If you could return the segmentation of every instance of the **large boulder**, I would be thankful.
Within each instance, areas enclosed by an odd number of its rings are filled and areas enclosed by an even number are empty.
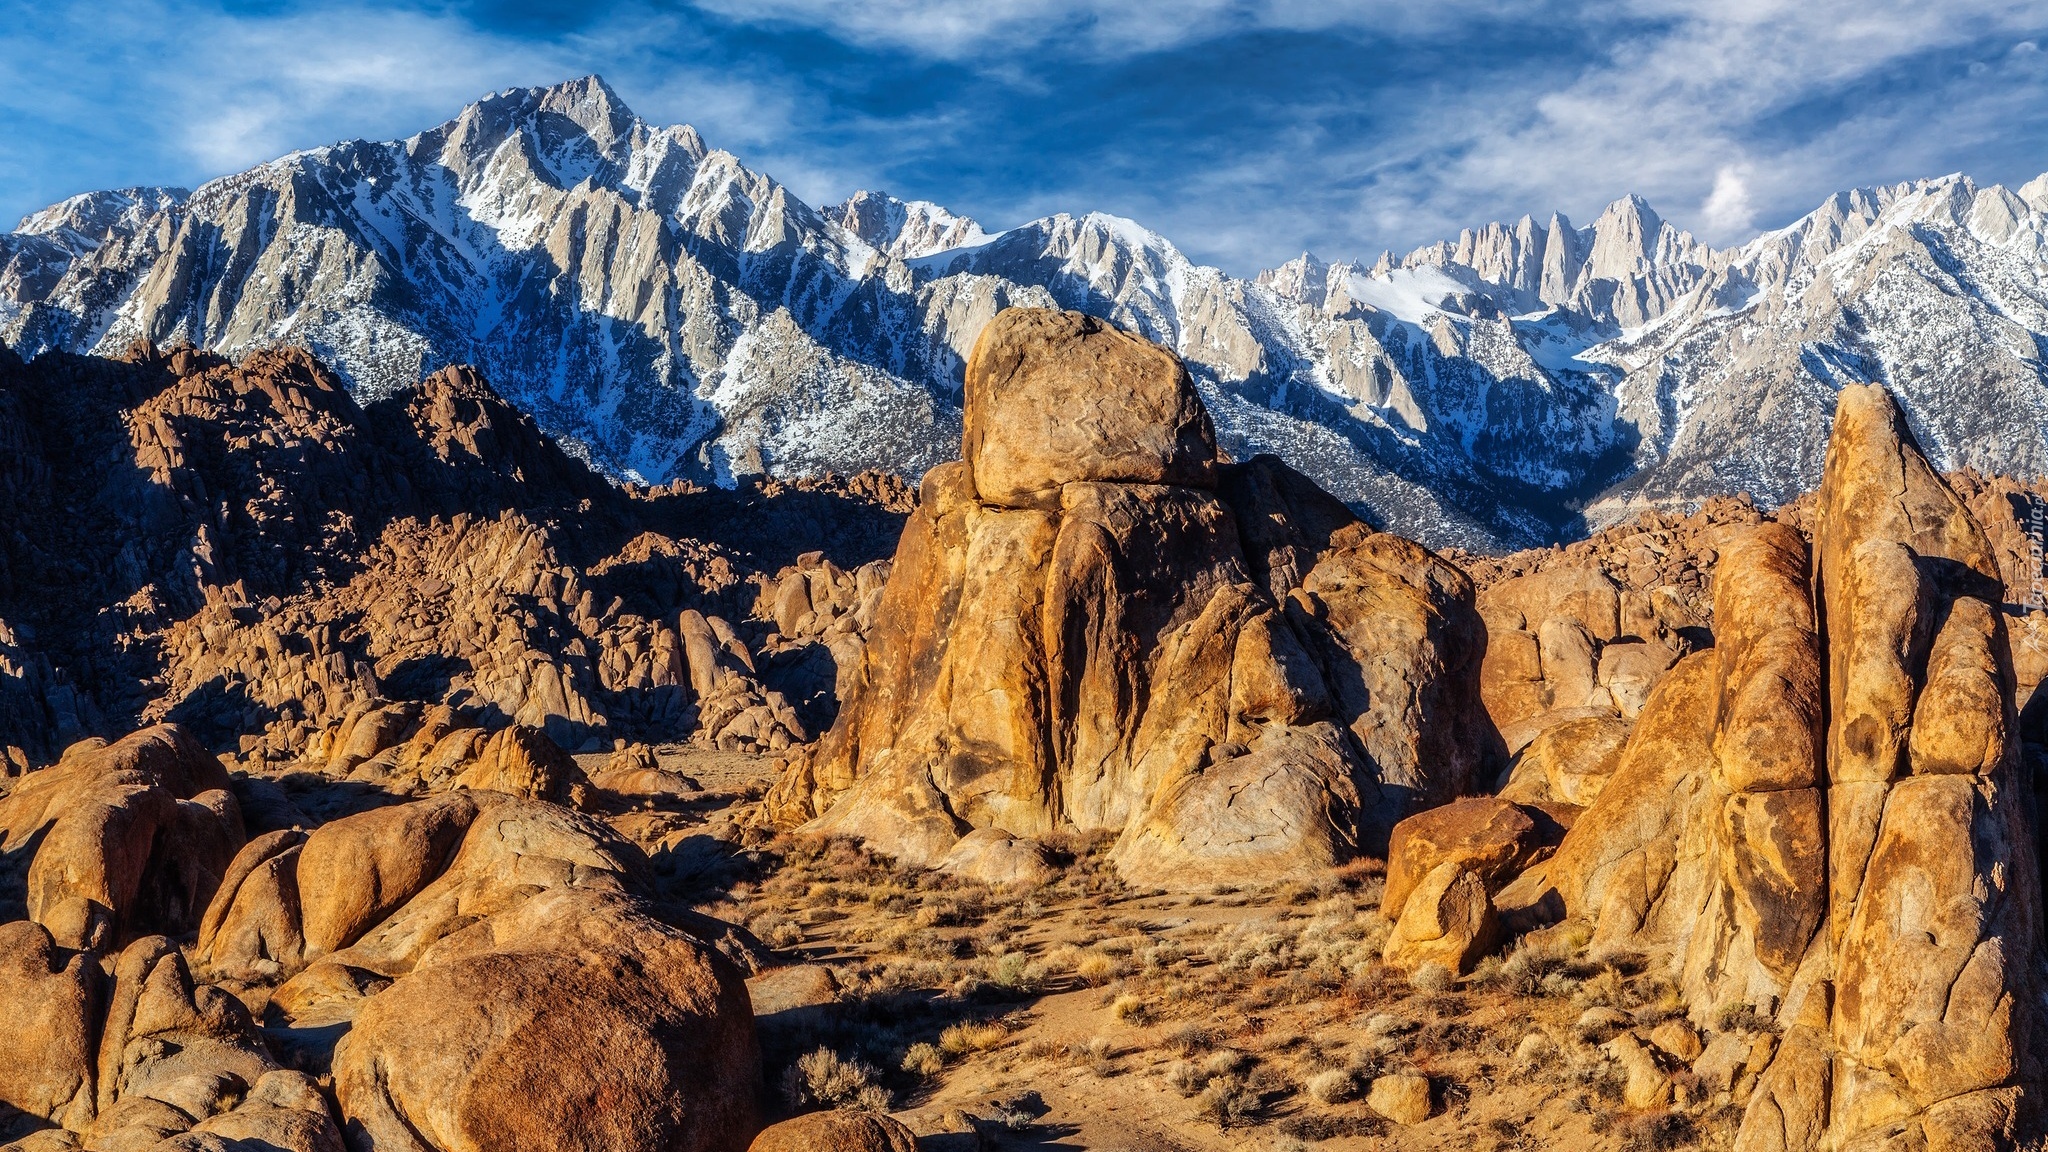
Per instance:
[[[576,762],[539,728],[516,725],[495,732],[480,748],[476,761],[453,780],[456,787],[501,793],[562,804],[572,803],[579,788],[588,782]]]
[[[46,1120],[74,1125],[90,1120],[94,1107],[96,1014],[101,982],[100,969],[85,955],[60,949],[40,924],[19,920],[0,925],[0,1003],[8,1006],[9,1022],[0,1029],[0,1105]]]
[[[1438,963],[1454,973],[1463,973],[1498,942],[1499,920],[1483,879],[1457,861],[1447,860],[1434,866],[1407,895],[1383,950],[1382,961],[1397,969],[1414,970],[1427,963]]]
[[[299,853],[296,876],[305,952],[308,959],[343,948],[408,901],[445,868],[477,814],[478,802],[467,794],[455,793],[416,803],[375,809],[328,823],[309,835]]]
[[[1483,636],[1467,578],[1422,547],[1372,530],[1276,459],[1219,465],[1199,402],[1171,354],[1077,316],[1023,312],[992,323],[970,363],[965,460],[929,471],[874,611],[874,628],[850,671],[837,721],[813,752],[797,756],[762,808],[773,823],[853,836],[912,864],[937,865],[969,830],[988,828],[1031,839],[1062,828],[1119,835],[1114,860],[1132,881],[1163,886],[1312,874],[1362,849],[1380,851],[1393,824],[1411,812],[1478,789],[1498,753],[1476,691]]]
[[[102,947],[151,931],[184,932],[194,929],[244,839],[239,808],[221,762],[174,725],[158,725],[109,744],[94,740],[72,747],[55,766],[28,775],[0,801],[0,916],[32,919],[49,930],[59,945],[71,948]]]
[[[2040,897],[2033,830],[2017,771],[2015,697],[1997,561],[1980,526],[1920,453],[1888,393],[1872,386],[1842,391],[1820,497],[1816,564],[1828,634],[1828,940],[1832,950],[1834,1098],[1826,1112],[1830,1133],[1843,1143],[1883,1127],[1918,1129],[1930,1145],[1988,1139],[2009,1119],[2026,1084],[2025,1050],[2038,993],[2032,960],[2040,946]]]
[[[591,817],[540,801],[502,799],[475,814],[453,857],[441,872],[389,915],[339,949],[317,958],[272,993],[271,1003],[294,1019],[330,1021],[349,1019],[369,995],[418,966],[422,957],[442,940],[478,920],[515,909],[539,893],[563,887],[632,897],[648,892],[646,859],[628,842]]]
[[[1524,804],[1547,803],[1586,807],[1595,801],[1619,767],[1633,723],[1613,714],[1600,713],[1567,719],[1546,727],[1511,760],[1509,780],[1500,797]]]
[[[121,1099],[143,1096],[178,1104],[176,1095],[198,1081],[250,1086],[278,1067],[259,1035],[247,1007],[219,987],[195,981],[181,952],[164,937],[146,937],[133,942],[115,959],[113,988],[99,1040],[96,1075],[98,1108],[105,1111]]]
[[[1499,886],[1554,848],[1562,832],[1548,814],[1495,797],[1469,797],[1411,816],[1396,825],[1390,839],[1382,911],[1397,915],[1426,876],[1444,862],[1452,862],[1493,888]]]
[[[484,1152],[516,1148],[607,1149],[652,1152],[741,1152],[758,1128],[759,1059],[746,986],[740,973],[707,944],[638,910],[633,901],[586,891],[558,888],[465,927],[428,948],[411,971],[364,1004],[334,1057],[334,1088],[353,1147],[371,1152]]]
[[[1217,461],[1213,428],[1184,365],[1169,351],[1082,313],[1013,307],[1000,313],[983,328],[970,357],[965,379],[963,455],[969,463],[972,487],[982,502],[1008,508],[1058,509],[1065,484],[1080,481],[1214,488]]]

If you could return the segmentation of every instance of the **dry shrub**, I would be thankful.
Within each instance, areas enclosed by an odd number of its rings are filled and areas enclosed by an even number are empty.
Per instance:
[[[1668,1152],[1693,1146],[1700,1139],[1697,1123],[1691,1116],[1679,1111],[1661,1111],[1627,1117],[1621,1121],[1621,1139],[1619,1145],[1623,1152]]]
[[[1193,1096],[1204,1087],[1208,1079],[1198,1066],[1182,1059],[1169,1066],[1165,1075],[1169,1084],[1183,1096]]]
[[[1002,1023],[995,1021],[965,1021],[952,1025],[943,1031],[938,1045],[944,1052],[957,1055],[978,1051],[990,1051],[1000,1046],[1007,1039],[1008,1030]]]
[[[1410,986],[1419,991],[1437,993],[1449,991],[1455,983],[1455,975],[1446,965],[1432,961],[1427,961],[1420,965],[1410,974],[1409,980]]]
[[[1106,1078],[1116,1075],[1120,1070],[1115,1061],[1115,1048],[1107,1037],[1096,1036],[1083,1043],[1078,1042],[1070,1046],[1068,1054],[1073,1062],[1087,1068],[1098,1078]]]
[[[1354,1098],[1358,1093],[1360,1085],[1357,1075],[1348,1069],[1332,1069],[1314,1074],[1305,1085],[1308,1095],[1318,1102],[1326,1105],[1340,1103]]]
[[[1202,1064],[1203,1073],[1210,1078],[1240,1073],[1250,1062],[1250,1057],[1244,1053],[1233,1049],[1221,1049],[1211,1054]]]
[[[1262,1112],[1262,1097],[1248,1085],[1243,1078],[1236,1075],[1224,1075],[1211,1078],[1196,1098],[1197,1114],[1225,1130],[1252,1122]]]
[[[1126,968],[1116,957],[1097,951],[1082,953],[1073,970],[1076,977],[1091,985],[1100,986],[1108,983],[1124,974]]]
[[[944,1054],[939,1047],[928,1042],[920,1042],[913,1045],[906,1053],[901,1065],[902,1070],[917,1076],[928,1079],[936,1076],[943,1070],[945,1063]]]
[[[797,1063],[784,1073],[782,1088],[786,1101],[793,1111],[816,1106],[857,1108],[886,1113],[892,1103],[889,1093],[877,1083],[878,1075],[875,1069],[860,1060],[848,1060],[828,1048],[821,1047],[797,1059]]]
[[[1375,1115],[1339,1115],[1311,1112],[1287,1118],[1278,1125],[1285,1135],[1305,1141],[1320,1142],[1334,1139],[1378,1137],[1386,1133],[1389,1125],[1387,1121]]]
[[[1165,1046],[1177,1055],[1186,1057],[1205,1051],[1214,1046],[1216,1038],[1208,1029],[1198,1024],[1189,1023],[1175,1028],[1165,1037]]]
[[[1152,1017],[1152,1008],[1138,995],[1126,993],[1116,997],[1112,1004],[1112,1012],[1117,1019],[1141,1026],[1149,1022]]]

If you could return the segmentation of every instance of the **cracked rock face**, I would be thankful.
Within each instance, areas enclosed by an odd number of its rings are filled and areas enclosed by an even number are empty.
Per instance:
[[[2040,1076],[2029,1057],[2040,933],[2039,877],[2028,797],[2021,784],[2018,697],[1997,551],[1962,499],[1927,465],[1888,394],[1871,385],[1843,390],[1822,488],[1812,509],[1813,549],[1787,524],[1764,523],[1725,544],[1715,578],[1715,648],[1684,658],[1651,694],[1613,776],[1540,872],[1570,916],[1591,922],[1595,943],[1664,956],[1696,1021],[1730,1003],[1776,1010],[1787,1032],[1748,1104],[1737,1149],[1987,1146],[2011,1132],[2024,1088]]]
[[[1067,828],[1118,834],[1117,865],[1134,882],[1172,886],[1212,883],[1252,867],[1269,876],[1314,872],[1384,839],[1406,813],[1474,790],[1493,755],[1476,689],[1482,633],[1465,576],[1415,543],[1368,529],[1314,485],[1269,457],[1232,465],[1218,461],[1199,399],[1169,353],[1078,315],[1013,308],[988,325],[969,364],[966,461],[933,469],[901,542],[835,726],[808,760],[798,760],[765,805],[772,820],[858,836],[913,863],[936,864],[968,830],[990,827],[1028,838]],[[1064,423],[1059,439],[1026,434],[1108,380],[1124,382],[1139,398],[1126,408]]]

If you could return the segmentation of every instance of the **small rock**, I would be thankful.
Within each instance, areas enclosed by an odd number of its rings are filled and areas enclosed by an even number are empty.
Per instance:
[[[1548,1034],[1540,1031],[1532,1031],[1526,1035],[1517,1046],[1514,1058],[1516,1066],[1526,1069],[1537,1067],[1547,1062],[1556,1052],[1557,1046]]]
[[[1409,1125],[1420,1123],[1429,1117],[1431,1109],[1429,1080],[1424,1076],[1408,1073],[1398,1073],[1378,1077],[1373,1081],[1366,1101],[1374,1111],[1398,1124]]]
[[[1683,1020],[1674,1018],[1657,1025],[1650,1033],[1648,1038],[1651,1044],[1679,1060],[1689,1062],[1701,1055],[1703,1045],[1696,1032]]]
[[[802,964],[773,969],[750,978],[746,983],[756,1017],[771,1015],[790,1010],[832,1003],[837,999],[840,985],[830,967],[813,964]]]
[[[918,1142],[908,1127],[889,1116],[858,1110],[837,1110],[805,1114],[767,1127],[758,1134],[749,1146],[748,1152],[916,1152]]]
[[[1633,1110],[1644,1111],[1669,1106],[1672,1096],[1671,1078],[1659,1064],[1651,1049],[1642,1044],[1632,1033],[1625,1032],[1616,1036],[1603,1047],[1620,1064],[1628,1078],[1623,1093],[1625,1106]]]

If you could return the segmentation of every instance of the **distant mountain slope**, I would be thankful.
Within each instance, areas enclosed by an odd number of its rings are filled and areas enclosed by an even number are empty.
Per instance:
[[[865,193],[819,211],[684,128],[647,125],[592,76],[551,88],[500,92],[404,142],[350,142],[297,153],[196,189],[89,193],[37,213],[0,241],[0,335],[19,350],[118,351],[137,338],[190,341],[233,356],[280,341],[306,344],[371,400],[452,362],[474,363],[544,427],[605,470],[652,481],[887,468],[914,476],[957,451],[960,370],[980,326],[1004,305],[1053,303],[1102,315],[1177,349],[1194,370],[1231,452],[1278,452],[1378,521],[1428,542],[1497,550],[1573,534],[1638,502],[1682,503],[1741,489],[1775,500],[1814,484],[1836,384],[1865,374],[1891,382],[1939,463],[2029,474],[2048,469],[2048,395],[2038,349],[2048,324],[2042,189],[1977,189],[1960,177],[1838,196],[1802,221],[1733,250],[1713,251],[1628,197],[1583,229],[1563,219],[1491,226],[1371,267],[1299,259],[1247,282],[1195,264],[1164,238],[1119,217],[1058,215],[995,234],[938,206]]]

